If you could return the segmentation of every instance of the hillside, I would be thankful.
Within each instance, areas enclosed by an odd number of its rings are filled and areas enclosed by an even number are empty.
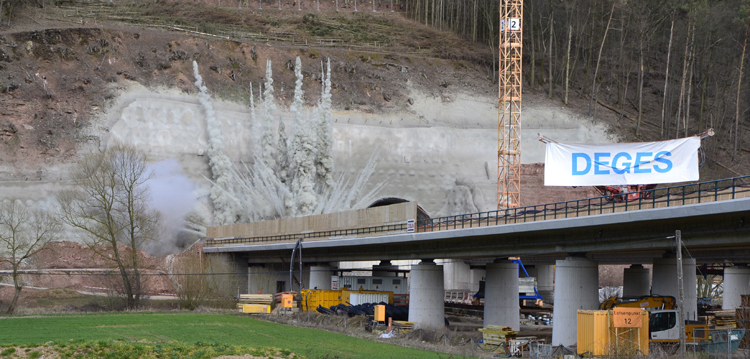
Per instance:
[[[353,10],[353,3],[345,0],[323,4],[305,1],[300,12],[293,1],[191,2],[82,2],[64,0],[51,3],[29,1],[11,8],[0,5],[0,187],[0,201],[17,198],[37,207],[49,207],[57,191],[70,185],[71,165],[84,154],[102,149],[113,141],[130,142],[146,152],[151,163],[174,158],[195,185],[179,195],[193,199],[193,211],[210,211],[206,116],[198,101],[192,64],[197,62],[220,120],[229,158],[238,165],[252,160],[257,124],[250,121],[250,92],[256,102],[270,59],[279,111],[278,122],[285,121],[288,133],[294,132],[294,117],[288,109],[292,102],[295,58],[301,57],[304,78],[305,104],[311,108],[321,99],[321,64],[330,58],[332,73],[334,159],[337,173],[352,177],[361,171],[371,155],[378,154],[377,167],[367,188],[386,182],[378,197],[397,197],[417,201],[432,216],[494,210],[496,201],[497,99],[494,50],[479,36],[476,43],[449,30],[439,30],[414,17],[407,2],[396,1],[395,12],[390,12],[390,1],[369,2],[377,11]],[[522,205],[534,205],[596,196],[591,188],[543,187],[543,147],[536,138],[538,132],[562,142],[646,141],[663,139],[659,127],[664,80],[658,65],[667,54],[657,44],[649,55],[652,69],[643,88],[644,114],[641,134],[635,135],[637,113],[632,101],[634,90],[620,97],[617,75],[622,69],[611,52],[602,65],[599,95],[589,116],[591,65],[596,41],[592,35],[587,46],[577,44],[581,61],[573,65],[569,103],[564,105],[561,78],[561,51],[556,49],[552,99],[547,94],[550,82],[544,80],[543,37],[528,36],[537,52],[524,58],[524,68],[537,77],[525,79],[522,154]],[[714,102],[705,115],[716,113],[719,135],[706,141],[702,181],[750,174],[747,145],[733,162],[728,102]],[[100,263],[80,263],[86,251],[73,243],[61,243],[57,252],[40,259],[48,268],[69,269],[75,264],[98,268]],[[177,252],[193,244],[194,238],[170,238],[148,250],[155,255]],[[577,28],[576,36],[584,38],[602,27]],[[52,286],[57,277],[36,279],[38,286]],[[730,82],[721,93],[711,93],[711,99],[728,98]],[[82,290],[82,282],[54,283]],[[78,241],[75,233],[65,233],[63,240]],[[600,25],[605,11],[591,16]],[[541,23],[545,11],[530,14]],[[694,120],[689,131],[700,132]],[[148,269],[164,269],[158,263]]]
[[[140,145],[154,162],[174,157],[197,186],[191,196],[204,199],[210,184],[204,179],[210,176],[203,154],[206,138],[203,116],[197,103],[192,64],[196,60],[222,119],[230,158],[237,163],[250,160],[253,150],[253,124],[248,122],[250,85],[254,90],[256,101],[269,59],[272,64],[277,103],[283,109],[279,118],[293,129],[293,118],[286,109],[292,102],[294,58],[301,57],[303,65],[305,104],[312,107],[319,101],[321,62],[331,59],[333,87],[334,155],[338,172],[355,175],[373,152],[379,154],[378,170],[370,182],[388,181],[380,196],[417,200],[433,216],[493,209],[496,192],[497,85],[493,68],[493,51],[486,45],[410,20],[402,7],[390,13],[389,2],[369,3],[375,10],[353,12],[349,2],[341,1],[339,13],[329,4],[306,3],[307,8],[297,12],[290,1],[280,2],[282,10],[243,3],[212,2],[190,3],[152,2],[63,2],[17,6],[0,28],[0,137],[4,144],[0,153],[0,169],[4,198],[21,197],[44,207],[69,176],[68,167],[78,156],[118,140]],[[656,111],[645,113],[641,135],[635,136],[635,117],[629,109],[619,110],[609,96],[600,96],[588,116],[590,98],[580,84],[571,88],[569,105],[562,104],[559,86],[550,100],[538,84],[525,87],[522,161],[527,164],[543,162],[543,146],[536,141],[537,131],[567,143],[659,140]],[[744,149],[733,163],[725,132],[707,141],[705,166],[700,170],[703,181],[746,174],[750,168]],[[539,169],[528,168],[526,183],[536,184],[524,190],[523,204],[530,205],[594,195],[563,188],[540,188]],[[652,109],[660,100],[657,92],[643,95]],[[585,68],[573,65],[574,76]],[[656,84],[659,78],[654,71],[650,75]],[[605,66],[602,73],[615,71]]]

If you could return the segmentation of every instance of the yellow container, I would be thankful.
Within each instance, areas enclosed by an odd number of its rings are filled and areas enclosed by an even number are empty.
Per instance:
[[[319,305],[328,308],[342,303],[342,292],[339,290],[319,290],[303,289],[301,292],[302,300],[301,304],[302,310],[315,310]]]
[[[644,355],[649,355],[649,343],[648,312],[643,310],[641,314],[641,327],[614,327],[613,311],[597,310],[579,310],[577,318],[577,352],[588,356],[605,357],[614,357],[635,355],[639,350]]]
[[[386,315],[385,310],[385,305],[375,305],[374,308],[374,320],[378,322],[385,322]]]
[[[292,308],[293,306],[293,294],[282,294],[281,299],[281,307],[284,308]]]
[[[270,305],[260,304],[243,304],[242,307],[242,313],[256,314],[263,313],[270,313],[271,311],[271,307]]]

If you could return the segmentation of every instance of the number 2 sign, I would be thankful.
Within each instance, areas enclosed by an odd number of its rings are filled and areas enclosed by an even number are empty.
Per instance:
[[[521,22],[520,18],[510,18],[507,20],[509,24],[508,30],[511,31],[520,31],[521,29]],[[505,24],[506,20],[501,20],[501,31],[506,31],[506,29]]]

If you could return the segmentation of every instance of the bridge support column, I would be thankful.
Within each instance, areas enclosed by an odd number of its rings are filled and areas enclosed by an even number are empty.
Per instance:
[[[727,310],[733,310],[741,306],[741,295],[745,295],[750,294],[750,267],[746,266],[735,266],[724,269],[723,284],[723,300],[722,309]]]
[[[276,292],[276,286],[277,276],[273,272],[273,268],[267,268],[262,265],[253,265],[248,267],[248,294],[262,293],[267,294]]]
[[[653,262],[653,277],[651,295],[669,295],[678,298],[677,269],[677,262],[676,258],[656,258]],[[695,259],[683,257],[683,274],[684,304],[682,310],[683,318],[691,320],[697,320],[697,314],[696,263]]]
[[[332,267],[327,265],[319,265],[315,266],[310,266],[310,276],[309,287],[310,289],[329,290],[331,289],[331,285]]]
[[[640,264],[633,264],[628,268],[624,268],[623,285],[623,297],[630,297],[647,296],[650,292],[650,282],[651,276],[649,268],[645,268]]]
[[[379,265],[372,265],[372,277],[389,277],[393,276],[394,277],[398,275],[398,272],[395,272],[400,268],[396,265],[392,265],[391,260],[382,260]]]
[[[546,302],[553,303],[554,287],[554,266],[546,264],[537,264],[532,266],[526,266],[526,270],[530,277],[535,277],[537,280],[537,290],[544,300]]]
[[[444,327],[444,307],[443,266],[438,265],[431,259],[423,259],[421,264],[411,266],[411,275],[409,307],[409,321],[417,323],[421,328],[430,329],[439,329]]]
[[[480,283],[480,281],[485,279],[486,275],[486,270],[484,269],[471,269],[470,272],[470,286],[469,288],[473,294],[479,291]]]
[[[518,280],[519,276],[518,264],[507,260],[498,260],[493,263],[487,264],[487,272],[485,286],[484,326],[491,325],[509,326],[517,331],[520,327],[520,317]]]
[[[470,289],[471,279],[471,270],[469,265],[462,260],[456,259],[443,259],[444,273],[444,288],[447,290],[466,290]]]
[[[577,310],[597,310],[599,306],[598,293],[598,262],[581,257],[569,257],[564,260],[556,260],[556,268],[554,294],[554,301],[552,342],[553,346],[563,345],[568,346],[577,343]]]

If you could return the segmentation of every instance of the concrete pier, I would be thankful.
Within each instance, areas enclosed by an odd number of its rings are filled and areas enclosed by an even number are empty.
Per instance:
[[[479,289],[480,281],[485,279],[486,275],[486,270],[484,269],[471,269],[470,272],[470,285],[469,289],[473,292],[471,293],[476,293]]]
[[[410,297],[409,306],[409,321],[417,323],[419,327],[426,329],[439,329],[444,327],[444,307],[443,266],[438,265],[431,259],[423,259],[421,263],[411,267]]]
[[[732,267],[724,268],[723,285],[723,299],[722,310],[733,310],[741,306],[741,295],[746,295],[750,294],[750,268],[746,265],[740,266],[739,265]]]
[[[503,260],[488,264],[486,271],[484,315],[484,326],[490,325],[509,326],[517,331],[520,327],[520,320],[518,278],[519,278],[518,265],[508,260]]]
[[[650,294],[651,274],[649,269],[640,264],[632,264],[629,268],[625,268],[623,275],[623,297],[631,297],[646,296]]]
[[[672,296],[678,299],[677,268],[677,262],[676,258],[658,258],[653,260],[653,277],[651,295],[667,295]],[[696,263],[695,259],[683,257],[683,264],[682,268],[683,274],[684,301],[683,308],[683,318],[693,320],[697,320],[697,290],[696,285],[697,281],[696,274]]]
[[[554,319],[551,345],[555,346],[562,345],[568,346],[577,343],[577,313],[578,309],[587,310],[598,309],[599,304],[598,295],[598,263],[583,257],[569,257],[564,260],[557,260],[556,265],[554,297]]]
[[[331,289],[331,277],[333,273],[333,268],[328,265],[319,265],[315,266],[310,266],[310,276],[308,288],[312,289],[329,290]]]
[[[372,265],[372,277],[388,277],[392,276],[394,277],[398,275],[398,272],[395,272],[399,269],[398,265],[393,265],[390,260],[382,260],[379,265]]]
[[[442,261],[444,268],[444,288],[447,290],[469,290],[471,287],[471,272],[470,265],[465,263],[462,259],[446,259]]]
[[[532,266],[525,266],[530,277],[535,277],[537,280],[537,290],[542,297],[545,303],[553,303],[554,289],[554,266],[550,264],[536,264]]]
[[[272,264],[267,265],[255,265],[247,267],[248,277],[248,289],[247,293],[251,294],[260,293],[268,294],[269,293],[277,293],[277,280],[285,281],[283,290],[286,290],[288,286],[288,273],[285,280],[279,275],[278,269]]]

